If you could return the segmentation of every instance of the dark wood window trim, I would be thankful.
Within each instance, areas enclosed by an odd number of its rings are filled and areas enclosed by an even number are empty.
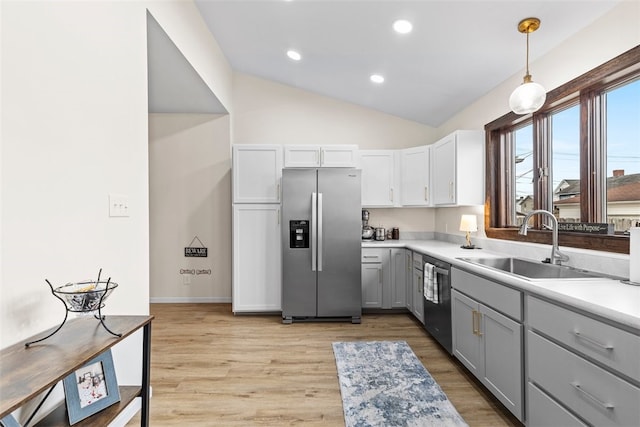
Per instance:
[[[550,131],[547,119],[550,113],[557,110],[569,102],[579,101],[581,108],[580,118],[581,134],[581,175],[586,174],[591,176],[581,176],[581,196],[581,215],[595,222],[603,219],[601,194],[603,177],[597,174],[588,174],[584,171],[600,171],[599,163],[604,161],[602,154],[603,137],[601,125],[605,109],[600,94],[602,88],[618,81],[625,81],[631,76],[637,76],[640,69],[640,45],[639,45],[594,69],[547,93],[546,104],[537,113],[523,116],[510,112],[486,125],[486,178],[485,231],[488,238],[551,244],[551,235],[549,231],[531,230],[526,237],[518,235],[518,228],[510,224],[510,207],[507,202],[511,187],[504,172],[510,166],[506,148],[510,145],[505,131],[528,122],[533,123],[534,157],[536,164],[538,158],[545,158],[547,144],[536,144],[539,139],[548,140]],[[565,246],[619,253],[629,253],[629,236],[613,235],[587,235],[576,233],[559,233],[559,244]],[[538,206],[543,197],[549,197],[548,191],[538,179],[536,202]]]

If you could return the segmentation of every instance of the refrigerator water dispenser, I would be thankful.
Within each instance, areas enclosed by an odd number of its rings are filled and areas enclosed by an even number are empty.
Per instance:
[[[290,220],[290,248],[309,248],[309,221],[305,220]]]

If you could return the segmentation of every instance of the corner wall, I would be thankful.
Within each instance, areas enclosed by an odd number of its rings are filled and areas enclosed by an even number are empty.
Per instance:
[[[231,302],[231,177],[230,134],[230,120],[228,115],[201,114],[150,114],[149,119],[150,202],[150,302]],[[190,246],[201,246],[200,241],[208,250],[208,257],[184,257],[184,249],[197,236],[199,240]]]
[[[2,224],[2,274],[0,286],[0,349],[63,321],[64,308],[51,294],[44,280],[49,279],[54,286],[96,277],[99,269],[103,269],[103,279],[110,277],[120,285],[106,303],[106,314],[144,314],[148,312],[148,205],[146,39],[146,9],[137,2],[34,2],[4,1],[2,7]],[[127,218],[109,218],[109,193],[127,195],[131,215]]]

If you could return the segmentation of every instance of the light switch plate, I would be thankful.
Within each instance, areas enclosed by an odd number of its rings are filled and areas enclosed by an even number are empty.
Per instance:
[[[129,200],[128,196],[124,195],[113,194],[109,194],[109,217],[129,217]]]

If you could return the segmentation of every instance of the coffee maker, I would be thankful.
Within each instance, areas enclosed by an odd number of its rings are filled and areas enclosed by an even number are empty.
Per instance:
[[[374,236],[374,229],[368,224],[369,220],[369,211],[364,209],[362,211],[362,239],[369,240],[373,238]]]

